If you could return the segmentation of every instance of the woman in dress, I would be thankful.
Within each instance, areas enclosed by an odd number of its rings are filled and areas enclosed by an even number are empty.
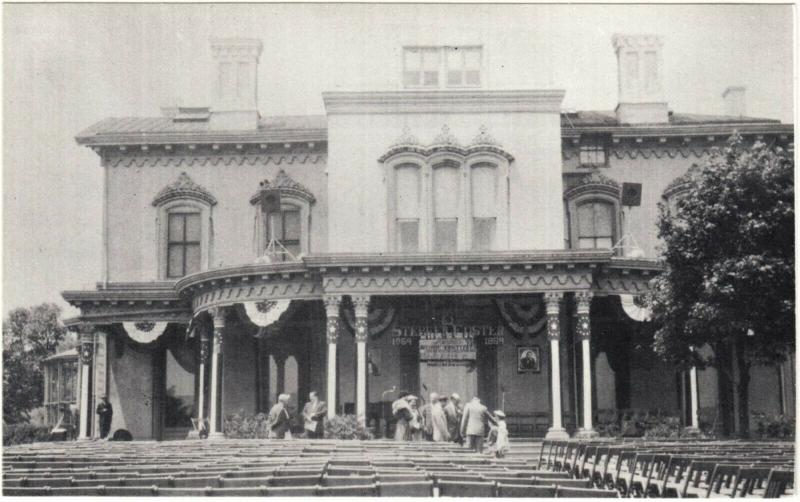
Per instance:
[[[423,439],[424,420],[420,411],[418,408],[418,397],[411,395],[407,397],[412,418],[409,423],[410,435],[410,441],[422,441]]]

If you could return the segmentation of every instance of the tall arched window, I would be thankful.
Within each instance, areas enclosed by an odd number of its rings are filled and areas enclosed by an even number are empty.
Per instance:
[[[157,208],[157,237],[158,275],[160,279],[172,280],[207,269],[211,259],[212,228],[211,219],[211,211],[217,200],[205,188],[197,184],[183,171],[176,181],[162,189],[156,196],[151,204]]]
[[[446,160],[433,166],[434,223],[433,228],[433,251],[445,253],[454,252],[458,249],[459,213],[459,199],[460,195],[459,178],[459,164],[451,160]]]
[[[311,252],[310,241],[311,205],[315,203],[315,197],[307,188],[293,179],[285,171],[280,170],[272,180],[264,180],[261,184],[262,188],[250,198],[250,202],[254,207],[254,253],[258,256],[263,255],[271,239],[274,239],[281,244],[296,258]],[[280,191],[280,210],[265,214],[260,203],[260,192],[263,188]],[[284,261],[292,258],[286,255],[279,255]]]
[[[297,258],[301,253],[301,238],[302,234],[301,221],[301,211],[299,207],[288,205],[283,205],[280,211],[268,213],[266,221],[267,223],[266,232],[267,242],[273,239],[282,244],[284,248]],[[284,260],[289,259],[284,254]]]
[[[421,184],[420,167],[414,164],[402,164],[395,169],[396,181],[395,203],[396,213],[395,229],[396,235],[397,250],[401,252],[416,252],[420,250]]]
[[[611,249],[621,237],[620,232],[621,227],[619,210],[621,193],[619,183],[596,171],[576,179],[570,181],[568,187],[564,194],[567,205],[570,245],[574,249]]]
[[[614,242],[614,227],[613,220],[614,209],[613,205],[607,202],[597,201],[583,202],[578,207],[577,223],[578,229],[578,248],[584,249],[611,248]]]
[[[472,249],[478,251],[484,251],[493,249],[495,245],[495,238],[497,222],[497,169],[493,164],[485,163],[479,163],[472,166],[471,171],[472,232]]]

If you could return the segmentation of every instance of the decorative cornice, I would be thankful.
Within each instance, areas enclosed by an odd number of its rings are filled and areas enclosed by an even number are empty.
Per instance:
[[[262,181],[260,189],[250,198],[250,203],[255,204],[259,202],[259,197],[261,190],[268,189],[277,189],[283,194],[294,196],[305,200],[312,204],[316,201],[312,192],[308,188],[291,178],[282,168],[272,181],[266,180]]]
[[[663,44],[661,37],[654,35],[640,35],[634,34],[630,35],[626,34],[614,34],[612,38],[612,43],[615,51],[619,51],[622,48],[634,48],[638,49],[649,48],[660,48]]]
[[[474,137],[470,145],[471,146],[494,146],[499,147],[500,143],[492,136],[488,133],[488,129],[485,125],[481,125],[479,129],[479,133]]]
[[[408,126],[404,126],[400,135],[391,146],[390,148],[405,147],[410,147],[421,146],[421,144],[416,136],[412,134],[410,129]]]
[[[206,189],[192,180],[186,172],[182,172],[178,177],[176,181],[165,187],[158,193],[152,202],[152,206],[158,206],[175,199],[191,198],[199,200],[211,206],[215,205],[217,202],[213,195]]]
[[[426,146],[421,145],[418,139],[410,134],[406,126],[401,135],[378,160],[382,163],[399,154],[410,153],[424,157],[428,157],[436,153],[448,153],[465,158],[477,153],[486,152],[495,154],[505,158],[509,163],[514,161],[514,157],[506,151],[502,147],[488,132],[485,126],[481,126],[478,134],[469,146],[462,146],[458,138],[454,136],[445,123],[440,134],[435,137],[430,145]]]
[[[606,194],[617,199],[621,198],[621,189],[619,183],[602,173],[597,169],[593,169],[591,172],[583,176],[573,185],[564,191],[564,198],[568,199],[572,199],[586,193],[601,193]]]
[[[263,50],[263,45],[261,41],[257,39],[237,38],[211,38],[211,49],[213,57],[218,60],[249,58],[258,58]]]
[[[336,92],[323,92],[323,100],[328,114],[359,114],[452,113],[490,113],[513,112],[539,112],[560,113],[561,105],[565,92],[561,90],[511,90],[507,91],[467,90],[432,91],[427,90],[404,91]]]
[[[432,148],[439,147],[459,147],[461,146],[458,140],[452,133],[449,128],[446,124],[442,126],[441,131],[434,139],[430,147]]]
[[[237,303],[268,300],[289,299],[317,300],[322,298],[323,292],[318,280],[300,278],[261,280],[244,283],[240,282],[235,284],[210,284],[193,293],[192,306],[195,314],[213,307],[231,306]]]
[[[210,165],[215,166],[240,166],[247,165],[254,166],[258,165],[305,164],[316,164],[322,162],[326,162],[327,158],[325,154],[259,154],[255,155],[245,154],[230,154],[228,155],[186,155],[140,156],[136,155],[124,156],[111,156],[106,160],[108,167],[181,167],[204,166]]]

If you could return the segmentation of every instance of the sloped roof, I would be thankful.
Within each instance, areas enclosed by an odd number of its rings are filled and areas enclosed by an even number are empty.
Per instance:
[[[772,119],[748,117],[694,114],[680,113],[669,113],[669,125],[733,124],[760,123],[780,123],[780,121]],[[578,111],[574,112],[561,112],[561,127],[610,126],[622,126],[627,124],[618,122],[615,111]],[[665,124],[652,124],[656,125],[667,125]]]
[[[44,359],[45,362],[59,359],[72,358],[77,358],[79,355],[77,349],[73,348],[74,349],[69,349],[55,354],[48,357]]]

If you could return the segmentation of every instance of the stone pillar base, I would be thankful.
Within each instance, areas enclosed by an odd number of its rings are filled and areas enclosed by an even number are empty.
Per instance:
[[[222,432],[210,432],[208,436],[209,441],[210,440],[216,440],[225,439],[224,433]]]
[[[584,439],[599,438],[599,433],[592,429],[587,429],[581,428],[575,435],[576,438]]]
[[[553,428],[551,427],[546,434],[545,439],[569,439],[570,437],[564,428]]]

